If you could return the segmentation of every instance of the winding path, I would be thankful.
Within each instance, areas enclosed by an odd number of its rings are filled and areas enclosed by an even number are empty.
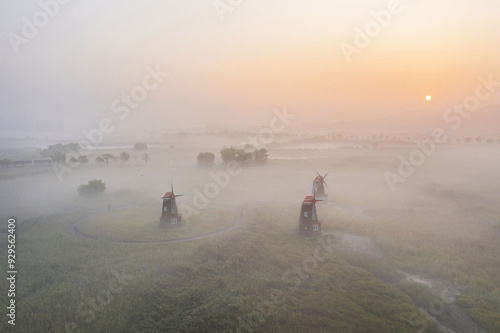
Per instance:
[[[107,241],[114,243],[137,244],[159,244],[176,243],[193,241],[212,237],[238,229],[242,226],[246,219],[241,215],[241,211],[235,207],[230,208],[221,206],[212,206],[214,207],[233,210],[237,215],[238,217],[233,224],[228,227],[209,233],[191,237],[167,240],[148,241],[120,240],[107,239]],[[101,240],[101,238],[95,237],[79,231],[78,226],[87,220],[90,216],[109,210],[106,208],[103,208],[91,211],[89,215],[81,218],[68,227],[68,232],[72,234],[86,239]],[[117,208],[124,208],[134,206],[140,206],[138,205],[123,205],[119,206],[113,206],[113,211]]]

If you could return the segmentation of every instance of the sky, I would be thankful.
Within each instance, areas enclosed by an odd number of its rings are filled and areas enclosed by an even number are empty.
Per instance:
[[[75,132],[98,126],[100,120],[107,117],[113,120],[120,130],[175,130],[220,123],[239,125],[268,123],[273,108],[286,108],[304,123],[329,123],[389,117],[414,116],[420,112],[441,114],[448,108],[473,94],[481,77],[500,81],[500,36],[500,1],[360,0],[267,0],[193,0],[187,1],[71,0],[64,4],[51,0],[36,2],[3,1],[0,6],[0,119],[2,132],[14,128],[45,126],[55,122],[62,130]],[[122,120],[113,110],[113,102],[142,83],[149,69],[159,68],[168,75]],[[23,34],[23,26],[40,16],[41,6],[54,9],[54,13],[29,39]],[[481,107],[500,103],[500,88],[481,104]],[[371,26],[369,42],[356,43],[356,35]],[[374,13],[386,19],[382,24],[376,22]],[[345,46],[357,51],[346,57]],[[13,42],[14,34],[26,42]],[[427,95],[432,95],[432,101],[424,100]]]

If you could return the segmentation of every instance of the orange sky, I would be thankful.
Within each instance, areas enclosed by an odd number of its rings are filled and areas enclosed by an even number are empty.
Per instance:
[[[150,0],[141,5],[131,1],[103,4],[93,0],[67,9],[17,56],[8,53],[2,56],[8,67],[7,74],[43,93],[56,99],[61,90],[68,90],[81,95],[86,108],[93,108],[94,119],[106,111],[110,102],[142,80],[145,66],[158,64],[171,74],[167,82],[149,96],[140,115],[130,121],[134,124],[155,125],[157,118],[167,117],[185,125],[202,123],[265,120],[270,108],[287,106],[301,116],[317,115],[328,121],[383,117],[421,109],[429,109],[440,112],[473,92],[479,77],[492,74],[500,80],[499,62],[500,56],[500,2],[487,0],[479,2],[441,0],[437,3],[429,1],[400,1],[400,14],[392,15],[391,22],[348,62],[341,51],[341,43],[353,43],[356,27],[362,29],[373,20],[371,13],[387,9],[389,1],[289,1],[281,0],[271,3],[261,0],[244,1],[220,20],[210,2],[198,1],[183,4]],[[499,92],[485,103],[490,104],[499,103]],[[17,21],[10,18],[8,30],[15,30]],[[81,112],[66,111],[73,117],[83,117]],[[425,95],[433,95],[432,102],[425,102]],[[24,9],[19,15],[34,9]]]

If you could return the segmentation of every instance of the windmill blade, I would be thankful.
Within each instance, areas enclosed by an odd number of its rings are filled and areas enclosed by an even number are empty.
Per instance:
[[[325,183],[327,182],[323,180],[323,184],[327,187],[328,187],[327,183]]]
[[[315,170],[316,173],[319,177],[324,178],[322,177],[321,176],[317,170]]]
[[[322,177],[323,179],[327,177],[327,175],[332,171],[330,170]]]

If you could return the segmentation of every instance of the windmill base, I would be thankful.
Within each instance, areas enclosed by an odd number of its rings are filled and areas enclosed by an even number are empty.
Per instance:
[[[298,234],[299,236],[308,238],[321,236],[322,234],[321,227],[321,223],[317,223],[315,224],[311,224],[303,225],[305,224],[300,224],[298,230]]]
[[[160,222],[159,227],[162,229],[179,229],[183,227],[181,215],[176,217],[162,218],[160,218]]]

